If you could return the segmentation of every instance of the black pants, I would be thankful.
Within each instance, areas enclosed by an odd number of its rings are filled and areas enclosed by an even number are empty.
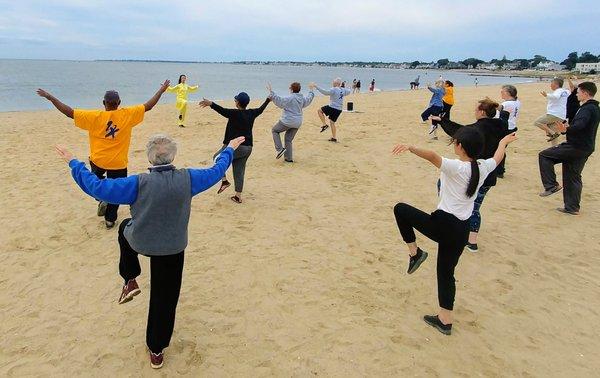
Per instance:
[[[450,120],[450,115],[451,109],[453,105],[443,102],[443,106],[442,117],[444,119]]]
[[[127,168],[116,170],[110,170],[101,168],[97,166],[90,160],[91,171],[100,179],[104,179],[105,172],[106,174],[106,178],[116,178],[127,177]],[[105,221],[115,222],[117,219],[117,213],[119,206],[118,204],[108,204],[105,215]]]
[[[182,273],[184,262],[184,250],[177,254],[164,256],[150,256],[150,300],[146,334],[146,342],[149,349],[154,353],[158,353],[169,346],[174,327],[176,312],[182,279]],[[118,240],[120,247],[120,254],[119,271],[125,282],[140,275],[141,271],[137,252],[133,250],[124,236],[123,232],[130,219],[126,219],[120,224]]]
[[[439,106],[429,106],[421,115],[421,117],[423,121],[427,121],[430,115],[439,116],[442,111],[443,111],[443,107]],[[440,122],[436,121],[432,121],[432,125],[436,125]]]
[[[416,242],[414,228],[430,239],[438,243],[437,270],[438,302],[440,307],[449,310],[453,310],[456,288],[455,284],[454,271],[463,250],[468,240],[469,230],[469,220],[461,221],[453,215],[440,210],[433,211],[430,215],[405,203],[398,203],[394,208],[394,213],[402,238],[407,243]]]
[[[542,182],[545,190],[549,190],[558,185],[554,168],[554,165],[562,163],[563,193],[563,197],[565,209],[571,211],[580,211],[580,206],[581,194],[583,185],[581,175],[582,171],[589,156],[589,153],[578,149],[567,143],[563,143],[556,146],[544,150],[539,153],[539,165]]]

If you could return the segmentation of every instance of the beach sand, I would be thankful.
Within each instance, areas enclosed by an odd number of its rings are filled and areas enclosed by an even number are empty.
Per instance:
[[[406,275],[407,255],[391,210],[397,202],[406,202],[427,211],[435,210],[437,169],[410,154],[394,157],[390,153],[394,143],[405,142],[436,150],[447,157],[454,157],[445,137],[430,143],[418,118],[431,96],[427,90],[355,95],[349,98],[361,113],[344,113],[339,120],[339,144],[328,143],[329,132],[320,134],[316,109],[327,101],[322,95],[305,111],[305,122],[296,138],[294,165],[275,160],[270,129],[281,113],[272,104],[254,124],[254,150],[248,163],[243,206],[231,202],[232,188],[218,196],[216,185],[193,200],[182,288],[173,338],[160,376],[486,376],[591,376],[600,371],[598,321],[600,313],[600,233],[600,167],[598,153],[590,158],[583,173],[584,185],[581,216],[561,215],[553,209],[562,205],[562,193],[541,199],[537,152],[548,146],[543,133],[532,126],[534,119],[545,112],[545,99],[538,94],[548,83],[517,85],[523,106],[519,121],[519,140],[509,147],[506,178],[490,191],[483,206],[479,253],[464,252],[457,268],[457,293],[453,334],[447,338],[421,321],[424,314],[436,313],[435,244],[418,234],[422,249],[430,252],[430,258],[413,276]],[[56,142],[66,145],[82,160],[88,156],[88,136],[57,111],[0,113],[1,147],[7,159],[0,171],[1,246],[0,291],[0,376],[138,376],[151,374],[144,338],[149,296],[148,258],[142,257],[141,294],[125,305],[116,304],[123,283],[118,274],[117,228],[108,231],[96,213],[96,203],[75,185],[66,166],[52,149]],[[144,123],[133,131],[130,155],[129,174],[146,171],[145,142],[152,133],[167,132],[179,141],[178,167],[205,167],[221,144],[225,120],[211,110],[190,104],[187,129],[175,127],[175,105],[161,105],[147,114]],[[453,119],[471,124],[476,100],[486,96],[499,99],[500,86],[457,88]],[[130,215],[128,207],[119,208],[119,221]]]

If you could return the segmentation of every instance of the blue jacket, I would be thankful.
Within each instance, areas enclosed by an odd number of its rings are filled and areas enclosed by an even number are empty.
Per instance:
[[[433,91],[432,97],[429,104],[430,107],[433,106],[443,107],[443,97],[445,94],[445,89],[443,88],[432,87],[428,86],[428,88],[432,93]]]
[[[139,179],[137,174],[125,178],[107,179],[100,179],[88,170],[84,163],[76,159],[72,159],[69,163],[71,170],[72,177],[81,189],[87,194],[97,199],[108,203],[115,204],[131,205],[136,201],[138,194]],[[211,187],[221,180],[232,161],[234,151],[231,147],[227,147],[217,158],[213,167],[206,169],[186,169],[189,173],[191,182],[191,195],[194,196]]]

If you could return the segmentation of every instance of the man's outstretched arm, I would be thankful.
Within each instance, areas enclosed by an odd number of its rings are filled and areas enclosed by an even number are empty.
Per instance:
[[[38,95],[50,101],[59,111],[65,115],[70,118],[74,118],[74,113],[73,109],[69,106],[63,103],[55,97],[49,93],[42,89],[38,89],[37,92]]]
[[[144,105],[145,109],[146,112],[150,111],[158,102],[160,99],[163,93],[169,88],[170,82],[169,80],[165,80],[165,81],[161,86],[159,89],[152,98],[147,101]]]

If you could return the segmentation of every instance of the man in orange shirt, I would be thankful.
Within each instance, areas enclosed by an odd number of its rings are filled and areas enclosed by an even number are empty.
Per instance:
[[[37,90],[38,95],[47,99],[61,112],[70,118],[74,119],[75,126],[88,131],[90,146],[90,164],[92,172],[99,178],[103,180],[105,173],[107,178],[127,177],[127,167],[132,128],[142,122],[146,112],[152,109],[169,86],[170,81],[166,80],[153,97],[144,104],[128,107],[118,108],[121,102],[118,92],[112,90],[105,93],[103,102],[105,110],[91,110],[73,109],[42,89]],[[118,205],[99,201],[97,216],[104,216],[107,229],[114,228],[117,218]]]

